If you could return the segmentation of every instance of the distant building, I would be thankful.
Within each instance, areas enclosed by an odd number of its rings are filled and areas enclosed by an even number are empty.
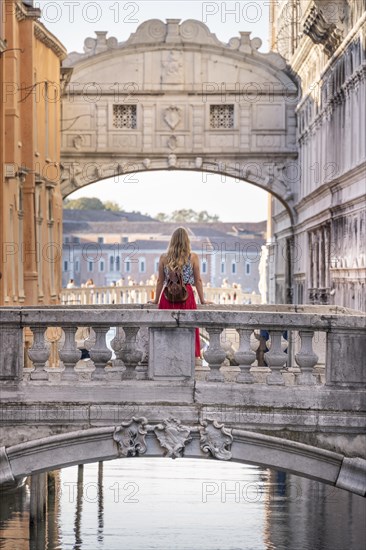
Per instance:
[[[64,212],[63,230],[62,281],[64,288],[71,277],[79,287],[91,277],[96,286],[107,286],[123,278],[126,285],[130,281],[144,283],[157,273],[159,256],[167,250],[170,237],[175,228],[183,224],[189,231],[192,249],[200,256],[202,280],[212,286],[221,286],[226,280],[228,285],[240,284],[244,292],[258,292],[259,274],[258,268],[262,246],[265,242],[266,222],[252,223],[179,223],[161,222],[137,213],[123,213],[95,210],[66,210]]]

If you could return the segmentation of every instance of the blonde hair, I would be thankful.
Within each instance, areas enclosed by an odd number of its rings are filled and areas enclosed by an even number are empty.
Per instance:
[[[180,269],[189,261],[189,257],[191,252],[190,242],[187,230],[183,227],[179,227],[172,234],[166,256],[167,263],[166,264],[169,269],[175,270]]]

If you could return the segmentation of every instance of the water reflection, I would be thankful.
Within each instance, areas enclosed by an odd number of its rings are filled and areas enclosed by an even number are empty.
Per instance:
[[[32,548],[52,550],[119,550],[124,547],[133,550],[310,550],[359,550],[364,549],[366,500],[347,492],[309,480],[253,466],[206,460],[172,460],[152,458],[134,458],[68,468],[48,476],[48,514],[44,529],[44,538],[36,543],[29,533],[29,485],[1,498],[1,526],[0,547],[6,550],[27,550]]]
[[[83,498],[84,486],[84,465],[79,465],[77,468],[77,489],[76,504],[74,525],[75,541],[74,549],[79,550],[82,548],[81,525],[81,521],[83,504],[84,496]],[[70,493],[68,498],[70,499]],[[71,499],[73,499],[72,495]]]

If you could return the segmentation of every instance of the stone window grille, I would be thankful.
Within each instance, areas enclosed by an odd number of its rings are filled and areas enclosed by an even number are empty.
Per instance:
[[[113,106],[113,127],[117,128],[126,129],[136,129],[137,125],[137,105],[121,105],[117,104]]]
[[[234,105],[223,105],[210,105],[210,128],[215,129],[225,129],[234,128]]]

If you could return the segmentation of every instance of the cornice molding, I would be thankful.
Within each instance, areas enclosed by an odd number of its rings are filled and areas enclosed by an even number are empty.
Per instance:
[[[34,27],[34,36],[47,47],[52,50],[61,61],[67,57],[67,52],[63,45],[39,22],[37,21]]]
[[[16,2],[15,7],[16,5],[16,12],[15,10],[16,18],[19,22],[20,21],[27,19],[36,20],[40,18],[41,16],[41,10],[38,8],[36,8],[28,6],[28,7],[21,2]]]
[[[323,47],[326,54],[330,57],[335,51],[341,43],[343,38],[344,28],[343,24],[336,25],[333,21],[328,21],[326,11],[321,8],[323,7],[314,0],[313,6],[311,5],[308,15],[305,20],[303,26],[303,31],[305,35],[309,36],[314,43],[319,44]]]
[[[336,192],[338,185],[343,189],[357,183],[360,178],[364,176],[366,168],[366,163],[365,161],[340,175],[334,181],[324,183],[320,186],[304,197],[295,205],[295,210],[298,215],[310,206],[314,201],[318,201],[322,197],[331,196],[332,193]],[[338,205],[333,205],[329,204],[325,209],[334,212],[338,209],[343,209],[352,203],[359,204],[359,197],[355,197]]]

